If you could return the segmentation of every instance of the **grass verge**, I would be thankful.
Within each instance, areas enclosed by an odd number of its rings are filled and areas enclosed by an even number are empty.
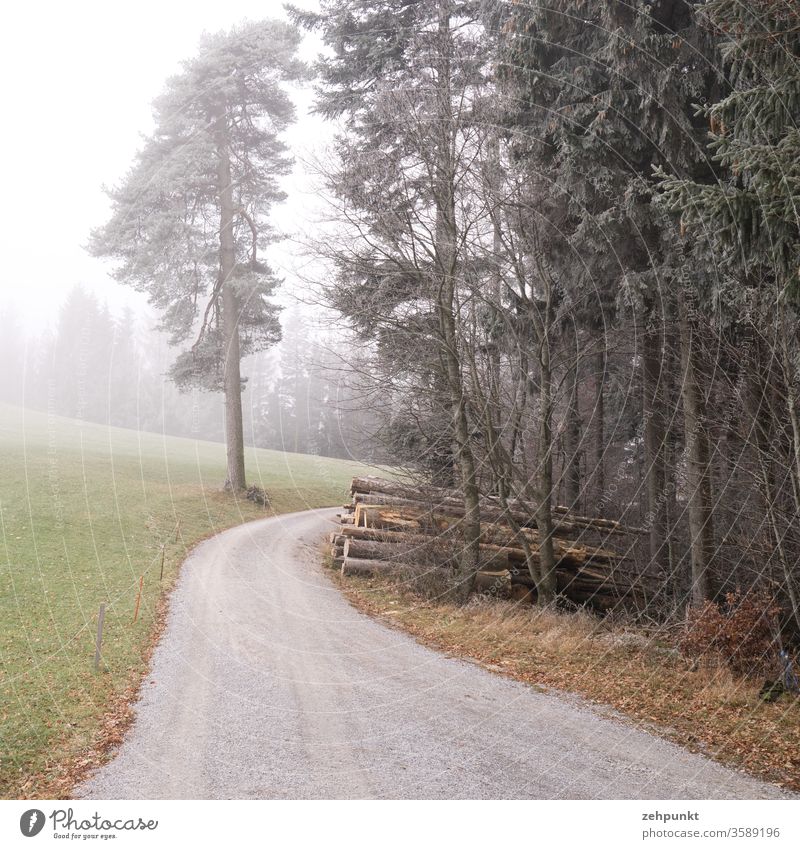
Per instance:
[[[556,613],[509,601],[475,599],[465,606],[429,602],[384,578],[341,578],[337,571],[334,578],[353,606],[413,635],[420,643],[462,658],[473,659],[488,669],[533,685],[578,693],[593,703],[612,707],[643,728],[725,764],[742,769],[785,788],[800,791],[800,699],[784,696],[773,704],[759,700],[759,684],[737,678],[723,669],[694,668],[674,650],[668,635],[599,619],[586,613]]]
[[[199,541],[223,529],[268,515],[341,503],[353,475],[365,472],[361,464],[257,449],[247,453],[249,479],[265,488],[272,499],[269,510],[219,492],[226,471],[223,445],[99,426],[0,404],[0,798],[64,798],[78,779],[119,741],[131,716],[130,701],[135,695],[164,618],[167,594],[188,551]],[[99,603],[106,603],[102,665],[96,672],[92,663]],[[137,621],[133,619],[141,580],[142,590]]]

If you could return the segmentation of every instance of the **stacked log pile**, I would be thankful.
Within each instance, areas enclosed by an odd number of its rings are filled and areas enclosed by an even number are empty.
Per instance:
[[[343,508],[338,529],[331,535],[332,555],[344,575],[396,574],[403,568],[448,568],[447,548],[439,548],[439,562],[430,554],[444,538],[457,553],[460,523],[464,515],[463,503],[455,491],[430,487],[421,487],[375,477],[357,477],[352,480],[352,501]],[[658,589],[655,578],[638,572],[629,553],[643,529],[627,527],[613,520],[576,515],[562,507],[555,507],[553,541],[557,561],[556,570],[559,593],[574,602],[606,610],[622,605],[641,609]],[[476,591],[509,593],[517,598],[535,599],[535,587],[523,542],[524,537],[535,565],[541,539],[533,518],[533,507],[520,501],[511,501],[505,509],[496,498],[484,497],[481,504],[481,570],[476,577]]]

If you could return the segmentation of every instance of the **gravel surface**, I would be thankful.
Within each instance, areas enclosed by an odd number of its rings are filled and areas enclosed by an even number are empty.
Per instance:
[[[424,648],[407,635],[387,628],[352,608],[320,569],[320,539],[330,528],[333,510],[302,512],[243,525],[201,544],[184,564],[171,604],[167,627],[154,656],[151,674],[144,682],[135,722],[117,756],[77,790],[77,797],[110,799],[349,798],[531,798],[541,799],[630,798],[781,798],[781,791],[600,713],[576,698],[542,692]]]

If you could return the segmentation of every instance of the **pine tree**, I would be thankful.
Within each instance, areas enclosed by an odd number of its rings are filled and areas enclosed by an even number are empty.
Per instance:
[[[108,192],[114,206],[110,221],[92,235],[91,250],[96,255],[120,259],[115,278],[149,295],[150,302],[161,312],[161,327],[169,332],[172,344],[184,347],[170,373],[180,387],[224,391],[228,466],[226,486],[238,491],[245,487],[240,361],[243,356],[270,346],[280,337],[277,309],[268,299],[279,281],[258,253],[275,236],[266,219],[272,205],[284,198],[277,180],[291,165],[280,135],[293,118],[294,108],[282,84],[302,77],[305,68],[294,56],[301,36],[293,26],[277,20],[243,24],[228,32],[204,37],[197,56],[184,63],[182,72],[169,80],[165,93],[154,102],[155,130],[147,140],[122,184]]]

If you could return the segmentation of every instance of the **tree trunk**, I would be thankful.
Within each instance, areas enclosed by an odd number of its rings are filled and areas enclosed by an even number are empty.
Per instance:
[[[480,561],[480,506],[475,461],[472,451],[461,365],[458,352],[458,338],[455,314],[455,284],[458,264],[457,253],[458,233],[455,208],[455,185],[453,157],[453,122],[450,79],[451,69],[452,35],[450,28],[450,2],[440,0],[438,17],[438,54],[437,58],[439,126],[436,168],[436,241],[434,249],[438,280],[437,309],[441,339],[441,353],[447,376],[453,420],[453,428],[461,476],[460,484],[464,499],[465,513],[463,524],[464,543],[460,564],[459,596],[465,600],[471,591]]]
[[[797,403],[795,359],[789,349],[789,340],[795,338],[787,318],[784,298],[778,297],[780,326],[779,327],[781,363],[786,389],[786,404],[792,431],[792,462],[789,468],[795,520],[800,514],[800,420],[798,416]],[[771,522],[773,528],[784,574],[784,578],[795,621],[800,625],[800,604],[795,584],[795,576],[784,551],[783,541],[775,526],[774,518]]]
[[[605,439],[604,416],[604,385],[606,366],[606,354],[603,341],[600,348],[595,355],[595,405],[594,416],[596,424],[594,450],[594,488],[598,507],[602,509],[605,484]]]
[[[457,452],[449,430],[443,428],[442,432],[438,434],[425,459],[431,473],[431,480],[434,485],[446,488],[452,488],[456,486],[456,466],[458,461]],[[437,420],[441,420],[441,414],[448,415],[450,408],[450,396],[448,378],[444,368],[439,363],[435,363],[433,369],[433,390],[431,404]]]
[[[650,561],[665,575],[668,568],[668,549],[666,543],[665,451],[667,438],[664,413],[664,376],[662,372],[663,361],[659,335],[657,331],[645,330],[642,334],[642,399],[644,434],[644,474],[646,483],[647,505],[648,511],[645,524],[649,529],[649,547]]]
[[[576,343],[574,351],[569,351],[568,356],[575,358],[575,362],[569,365],[566,383],[567,403],[564,437],[564,473],[566,506],[573,510],[580,511],[579,505],[581,488],[580,457],[579,449],[580,441],[580,418],[578,404],[578,370],[577,333],[574,338]]]
[[[537,600],[540,605],[550,604],[554,600],[557,590],[557,586],[553,540],[553,522],[551,504],[553,483],[552,462],[552,381],[549,341],[550,322],[548,313],[544,319],[543,335],[539,345],[540,383],[540,415],[537,466],[537,496],[536,521],[541,541],[540,545],[537,584]]]
[[[765,384],[769,379],[770,365],[764,364],[759,349],[759,341],[757,337],[754,346],[756,353],[747,376],[746,399],[746,408],[750,415],[748,431],[751,435],[752,449],[759,473],[758,478],[762,491],[763,505],[766,518],[782,570],[785,584],[795,621],[800,627],[800,610],[792,572],[792,559],[786,548],[787,529],[784,523],[779,523],[777,510],[778,496],[771,453],[776,441],[771,431],[771,424],[775,417],[765,398]],[[795,507],[794,516],[798,512]]]
[[[461,580],[461,594],[465,599],[471,590],[479,564],[480,520],[480,502],[474,458],[471,447],[468,419],[462,381],[461,367],[457,350],[457,335],[454,312],[454,263],[447,258],[451,252],[446,241],[444,245],[437,245],[437,252],[443,260],[444,276],[438,308],[443,345],[443,356],[445,360],[450,388],[454,432],[461,476],[460,484],[464,499],[465,514],[463,523],[464,545],[460,564]]]
[[[796,357],[789,350],[789,340],[794,338],[793,328],[786,314],[787,308],[783,297],[778,297],[779,311],[779,329],[781,361],[786,389],[786,404],[792,431],[792,462],[791,466],[792,490],[794,496],[796,512],[800,513],[800,417],[798,417],[798,401],[796,387],[796,369],[795,365]]]
[[[665,508],[664,515],[667,553],[666,560],[668,583],[672,587],[673,598],[684,598],[686,589],[686,576],[678,567],[680,559],[675,531],[676,520],[679,514],[676,483],[678,466],[682,448],[679,443],[675,417],[670,413],[669,420],[665,422],[664,479]],[[680,373],[679,346],[679,337],[674,299],[667,307],[664,361],[664,410],[675,411],[679,406],[680,389],[676,378]]]
[[[714,549],[712,494],[709,439],[706,427],[704,403],[697,360],[698,356],[691,307],[687,293],[683,290],[679,295],[678,307],[681,347],[682,387],[685,441],[687,449],[687,469],[688,503],[691,555],[692,603],[697,606],[717,595],[711,568]]]
[[[217,145],[218,164],[217,173],[220,208],[220,273],[222,292],[222,305],[221,316],[224,346],[224,364],[225,430],[227,461],[227,476],[224,487],[235,492],[246,489],[241,391],[239,320],[239,302],[231,281],[236,262],[233,229],[235,213],[230,159],[225,118],[218,120]]]

